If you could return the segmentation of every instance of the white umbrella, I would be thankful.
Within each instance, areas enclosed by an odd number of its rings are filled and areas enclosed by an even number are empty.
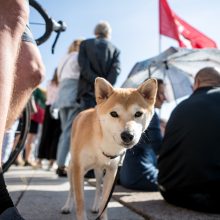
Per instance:
[[[195,74],[202,68],[209,66],[210,67],[216,67],[220,69],[220,50],[216,49],[196,49],[174,48],[172,47],[155,57],[136,63],[129,75],[127,79],[123,84],[122,87],[137,87],[141,83],[148,78],[153,77],[163,79],[166,85],[167,93],[167,97],[169,101],[176,100],[192,93],[192,86],[194,79]]]

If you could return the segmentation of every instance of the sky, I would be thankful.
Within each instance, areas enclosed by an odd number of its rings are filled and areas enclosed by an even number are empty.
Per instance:
[[[108,21],[112,28],[112,36],[111,41],[118,47],[121,52],[120,57],[122,71],[118,78],[115,86],[120,87],[127,77],[135,63],[152,57],[157,55],[171,46],[179,46],[175,40],[159,35],[158,10],[158,0],[71,0],[37,0],[47,11],[50,16],[56,20],[63,20],[67,25],[67,30],[61,36],[55,48],[55,54],[51,54],[51,47],[55,38],[55,34],[53,34],[48,41],[39,47],[46,67],[46,76],[44,81],[41,85],[44,89],[47,83],[52,77],[54,70],[74,39],[79,38],[89,38],[94,37],[93,32],[95,26],[99,21],[104,20]],[[209,37],[217,43],[220,48],[220,28],[218,23],[219,19],[220,0],[166,0],[171,8],[176,14],[195,28]],[[161,44],[161,52],[159,49],[159,41]]]

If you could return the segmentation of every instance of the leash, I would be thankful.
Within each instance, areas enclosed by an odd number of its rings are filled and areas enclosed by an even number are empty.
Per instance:
[[[108,204],[111,198],[114,191],[115,186],[118,180],[119,174],[119,166],[121,159],[120,159],[118,163],[118,165],[116,175],[113,183],[112,188],[107,200],[103,209],[100,213],[99,216],[94,220],[100,220],[100,218],[103,213],[107,207]],[[121,156],[122,159],[122,157],[125,153],[125,150],[121,155],[113,156],[108,155],[103,152],[103,155],[111,159],[115,159],[116,157]]]
[[[119,166],[118,166],[116,175],[113,183],[111,191],[107,200],[103,209],[100,213],[99,216],[94,220],[99,220],[102,218],[100,218],[103,213],[107,207],[108,204],[111,198],[114,191],[115,186],[118,180],[119,172]],[[120,160],[119,161],[120,163]]]

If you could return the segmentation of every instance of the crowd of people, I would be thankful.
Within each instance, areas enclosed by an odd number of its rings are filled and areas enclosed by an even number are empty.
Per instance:
[[[95,37],[87,40],[79,39],[75,39],[70,45],[67,52],[59,62],[52,78],[49,82],[45,92],[41,88],[37,88],[32,92],[32,97],[35,109],[31,117],[31,123],[30,128],[24,148],[24,152],[19,155],[16,164],[27,166],[31,166],[35,168],[42,168],[42,163],[45,158],[48,163],[48,169],[56,168],[56,172],[59,177],[67,177],[67,168],[70,157],[69,152],[70,138],[72,123],[77,114],[81,111],[95,106],[94,84],[95,78],[99,76],[107,79],[110,83],[114,84],[120,72],[119,50],[110,42],[111,30],[109,23],[105,21],[101,21],[95,26],[94,33]]]
[[[44,67],[40,54],[27,25],[28,21],[28,6],[27,1],[9,0],[0,0],[1,4],[0,11],[0,116],[0,163],[1,165],[7,152],[2,146],[13,146],[12,136],[16,142],[15,132],[18,127],[19,122],[18,118],[27,101],[32,95],[35,105],[31,120],[31,128],[26,142],[24,151],[19,158],[24,161],[23,165],[41,168],[43,159],[48,160],[48,170],[56,166],[56,172],[59,177],[66,177],[69,158],[70,135],[72,122],[79,112],[95,106],[94,83],[96,77],[103,77],[114,85],[121,71],[120,64],[120,50],[110,42],[111,28],[108,22],[103,21],[97,24],[94,30],[95,37],[91,39],[75,39],[71,44],[67,53],[57,66],[52,79],[48,83],[46,91],[42,91],[38,86],[43,79]],[[159,110],[166,99],[165,84],[162,79],[157,79],[158,83],[157,99],[155,105],[155,114],[148,128],[143,134],[140,142],[132,149],[127,151],[119,172],[119,183],[123,186],[134,190],[159,191],[165,200],[169,203],[194,210],[215,213],[220,213],[220,205],[219,201],[220,195],[219,187],[220,181],[220,164],[219,160],[220,142],[219,134],[220,128],[220,71],[214,67],[205,67],[196,73],[193,94],[174,109],[167,123],[160,120]],[[0,219],[23,219],[15,207],[8,193],[0,165]],[[14,10],[14,14],[8,14],[9,8]],[[165,133],[160,127],[165,124]],[[2,45],[11,45],[6,48]],[[38,145],[35,141],[38,136]]]

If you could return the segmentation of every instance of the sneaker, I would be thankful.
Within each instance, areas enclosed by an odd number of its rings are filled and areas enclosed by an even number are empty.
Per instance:
[[[58,167],[56,171],[56,174],[60,177],[67,177],[67,172],[66,167],[62,166],[63,167]]]
[[[35,161],[31,163],[30,163],[33,168],[36,169],[42,169],[42,164],[40,160],[36,160],[38,161]]]
[[[0,215],[0,220],[25,220],[19,213],[17,209],[15,208],[17,207],[11,207],[7,209]]]

